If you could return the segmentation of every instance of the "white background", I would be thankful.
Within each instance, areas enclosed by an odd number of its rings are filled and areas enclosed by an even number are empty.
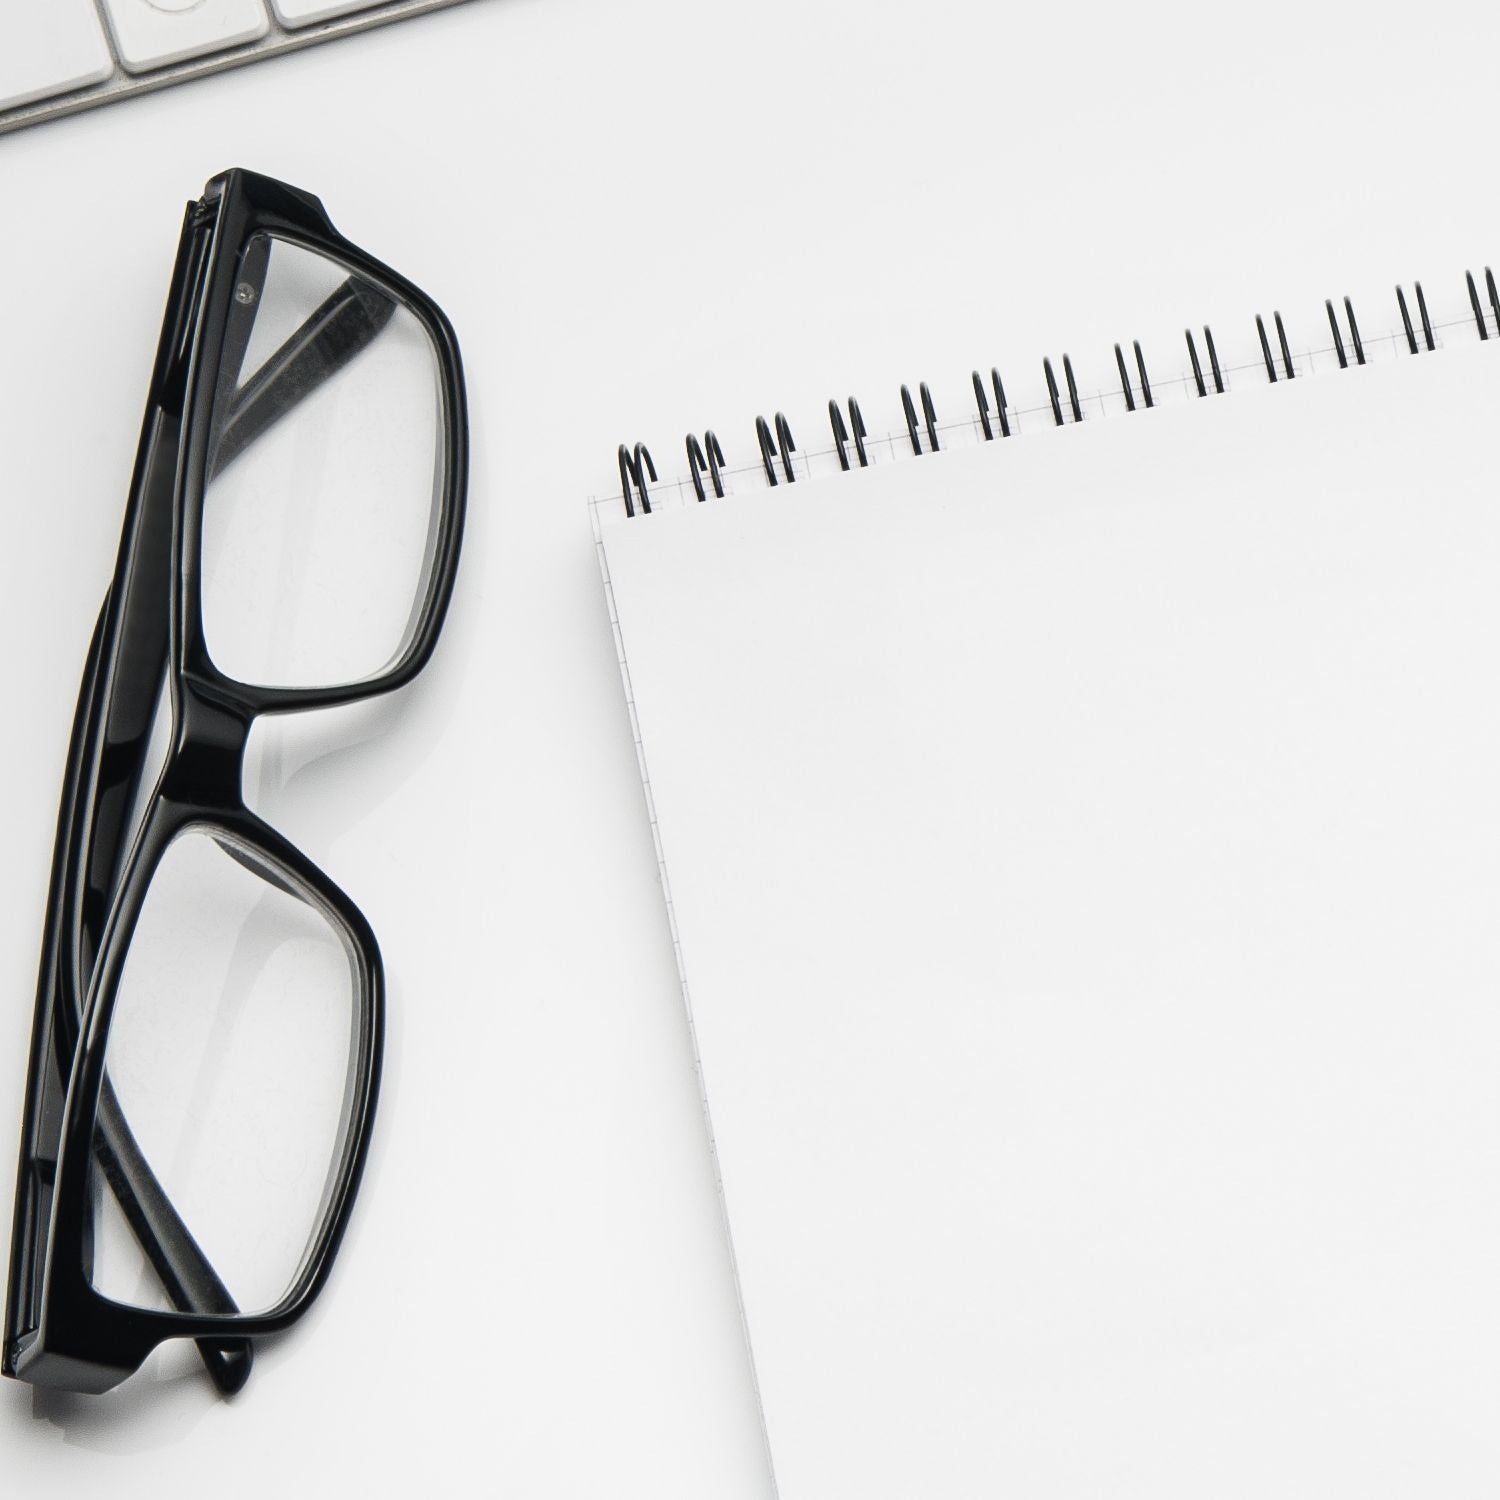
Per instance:
[[[225,1404],[186,1360],[167,1358],[103,1401],[0,1391],[0,1454],[13,1492],[158,1494],[210,1483],[222,1494],[469,1489],[513,1496],[766,1497],[768,1485],[651,843],[582,497],[612,485],[614,444],[642,437],[674,473],[683,431],[712,425],[744,462],[756,413],[783,408],[810,445],[828,396],[858,393],[874,428],[895,424],[899,382],[930,379],[941,411],[964,404],[969,367],[997,363],[1024,405],[1037,399],[1042,354],[1072,351],[1085,387],[1111,384],[1111,341],[1141,336],[1156,379],[1182,374],[1181,326],[1212,322],[1227,362],[1252,356],[1254,312],[1282,308],[1295,344],[1322,343],[1322,297],[1352,292],[1367,331],[1392,325],[1392,283],[1422,277],[1440,319],[1463,315],[1462,268],[1500,253],[1500,205],[1493,186],[1493,70],[1500,20],[1471,5],[1033,6],[766,1],[732,11],[665,0],[476,0],[453,11],[0,140],[0,471],[7,525],[0,625],[10,649],[0,872],[0,1121],[19,1119],[35,955],[63,751],[88,631],[107,582],[182,205],[214,171],[245,164],[320,193],[340,229],[431,291],[456,323],[467,360],[475,430],[470,535],[453,617],[433,669],[400,702],[299,729],[303,769],[251,789],[252,801],[346,886],[381,936],[393,989],[386,1084],[370,1168],[338,1269],[315,1313],[261,1357],[250,1388]]]

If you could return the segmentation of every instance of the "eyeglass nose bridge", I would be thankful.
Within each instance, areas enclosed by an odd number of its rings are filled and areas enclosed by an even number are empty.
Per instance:
[[[161,794],[169,800],[207,808],[237,808],[243,805],[241,789],[244,755],[254,711],[184,674],[177,682],[176,725],[171,753],[162,774]]]

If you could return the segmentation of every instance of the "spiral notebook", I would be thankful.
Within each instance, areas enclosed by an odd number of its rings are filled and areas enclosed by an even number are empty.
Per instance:
[[[1400,295],[1378,337],[1331,303],[1301,339],[1291,318],[1260,322],[1237,362],[1204,330],[1162,357],[1129,345],[1097,363],[1049,362],[1031,383],[986,372],[884,402],[889,435],[858,402],[689,438],[680,474],[636,448],[620,452],[623,489],[594,503],[596,531],[697,1056],[771,1460],[780,1498],[1482,1495],[1497,1473],[1500,1372],[1500,488],[1492,432],[1500,401],[1500,305],[1473,280],[1451,298]]]

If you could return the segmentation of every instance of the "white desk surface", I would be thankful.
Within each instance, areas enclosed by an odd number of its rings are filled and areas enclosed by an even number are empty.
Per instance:
[[[1155,380],[1182,375],[1181,327],[1211,322],[1227,363],[1255,359],[1253,313],[1283,309],[1294,344],[1325,344],[1322,298],[1352,293],[1367,336],[1394,325],[1393,282],[1422,277],[1439,320],[1465,317],[1462,270],[1500,255],[1491,76],[1500,19],[1457,3],[1408,8],[1295,4],[1028,7],[772,0],[731,12],[672,0],[476,0],[440,14],[0,140],[0,479],[7,522],[0,629],[10,648],[0,884],[0,1122],[19,1120],[36,948],[62,759],[84,648],[109,573],[182,205],[224,166],[247,165],[318,192],[341,230],[429,290],[453,317],[466,355],[474,428],[471,526],[455,609],[434,667],[398,704],[302,730],[300,770],[256,804],[356,897],[382,940],[393,991],[386,1081],[370,1167],[336,1273],[314,1313],[262,1353],[248,1390],[224,1403],[181,1354],[164,1355],[110,1398],[42,1398],[15,1384],[0,1391],[0,1461],[13,1494],[427,1493],[765,1500],[770,1492],[655,863],[583,497],[613,486],[615,443],[644,438],[675,475],[684,431],[714,426],[739,462],[753,453],[753,416],[779,409],[821,447],[827,397],[857,393],[874,429],[897,425],[899,383],[929,379],[941,410],[966,404],[969,368],[997,364],[1019,397],[1038,398],[1041,355],[1071,351],[1085,389],[1113,386],[1112,341],[1142,337]],[[11,1145],[0,1141],[0,1195],[9,1203]]]

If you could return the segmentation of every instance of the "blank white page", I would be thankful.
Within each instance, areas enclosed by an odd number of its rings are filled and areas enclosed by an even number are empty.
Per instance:
[[[782,1500],[1374,1497],[1491,1497],[1500,1467],[1500,985],[1500,348],[1485,344],[1267,387],[604,525],[603,537],[774,1468]]]

